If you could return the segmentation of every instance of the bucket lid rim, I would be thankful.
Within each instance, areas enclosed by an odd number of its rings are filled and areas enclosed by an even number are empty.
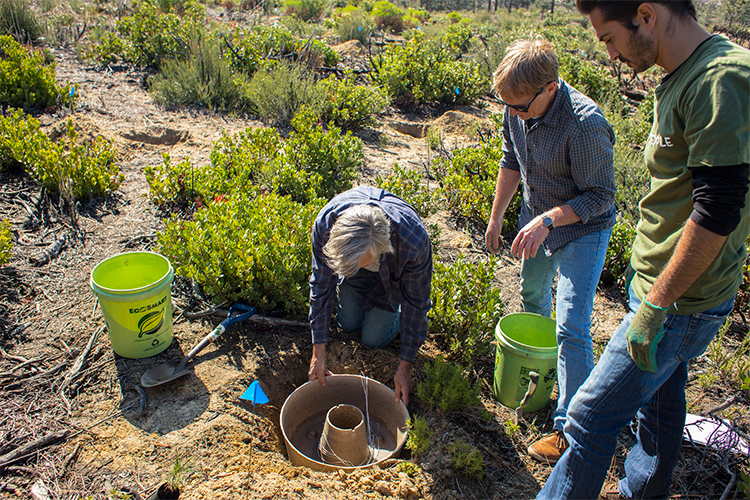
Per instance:
[[[89,281],[92,289],[96,294],[100,291],[114,295],[125,295],[143,292],[154,288],[156,284],[160,283],[168,277],[174,275],[174,270],[170,261],[163,255],[156,252],[142,251],[133,251],[129,252],[123,252],[109,257],[99,262],[91,271]],[[96,283],[94,279],[94,274],[99,267],[113,259],[134,254],[144,254],[159,257],[165,261],[168,267],[166,273],[150,284],[140,287],[127,289],[121,288],[110,288]]]

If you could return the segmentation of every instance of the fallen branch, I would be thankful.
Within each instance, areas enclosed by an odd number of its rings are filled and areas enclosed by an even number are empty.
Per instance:
[[[31,377],[26,378],[10,384],[5,387],[6,390],[13,390],[21,388],[25,384],[30,382],[34,382],[40,379],[54,374],[60,371],[65,368],[69,361],[66,360],[43,372],[37,374]]]
[[[40,450],[54,444],[67,437],[70,431],[66,429],[48,434],[32,442],[17,448],[14,450],[0,457],[0,469],[18,460],[23,458],[32,453]]]
[[[44,251],[37,255],[29,258],[29,260],[32,265],[39,266],[49,263],[51,261],[59,255],[66,244],[67,239],[66,235],[64,235],[56,241],[48,250]]]
[[[65,390],[72,380],[78,373],[81,369],[87,357],[100,334],[104,329],[104,327],[99,327],[91,336],[86,347],[76,360],[70,370],[66,375],[58,390],[61,394]]]

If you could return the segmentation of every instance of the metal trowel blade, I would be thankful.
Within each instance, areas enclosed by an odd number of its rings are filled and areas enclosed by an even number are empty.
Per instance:
[[[186,368],[180,369],[173,366],[167,363],[162,363],[146,371],[141,378],[141,386],[146,387],[151,387],[163,384],[180,377],[189,373]]]

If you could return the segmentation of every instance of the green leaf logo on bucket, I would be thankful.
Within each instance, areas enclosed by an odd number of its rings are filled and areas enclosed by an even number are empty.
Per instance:
[[[138,322],[138,327],[139,331],[138,335],[139,339],[145,335],[151,335],[159,331],[163,324],[165,310],[151,312],[143,316]]]

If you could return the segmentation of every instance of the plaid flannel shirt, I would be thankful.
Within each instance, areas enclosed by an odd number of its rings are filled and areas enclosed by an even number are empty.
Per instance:
[[[538,215],[557,206],[569,204],[581,220],[577,223],[553,228],[543,244],[548,255],[565,244],[589,233],[612,227],[616,219],[614,200],[616,190],[614,176],[613,157],[614,131],[595,102],[560,79],[558,92],[549,111],[530,126],[516,115],[511,117],[507,110],[503,117],[503,156],[499,167],[520,170],[523,183],[523,202],[519,219],[519,228],[523,227]]]
[[[411,206],[396,196],[374,187],[360,186],[334,197],[318,214],[312,232],[312,274],[310,280],[310,319],[313,344],[329,342],[331,318],[337,299],[336,288],[346,278],[337,276],[327,265],[323,249],[328,240],[331,228],[341,213],[351,206],[365,204],[376,206],[382,209],[391,223],[391,242],[394,252],[381,255],[379,263],[380,282],[365,298],[365,309],[378,308],[394,312],[401,306],[400,324],[401,349],[399,358],[412,363],[418,350],[426,338],[427,330],[427,314],[431,305],[430,298],[432,267],[432,249],[427,232],[420,218]]]

